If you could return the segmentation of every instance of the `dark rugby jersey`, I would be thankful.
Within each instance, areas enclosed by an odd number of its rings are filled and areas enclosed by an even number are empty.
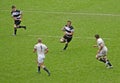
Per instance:
[[[21,11],[19,10],[15,10],[17,11],[12,11],[11,13],[12,17],[16,17],[18,19],[22,18],[21,17]]]
[[[66,33],[66,36],[71,37],[73,36],[71,34],[70,36],[69,33],[74,32],[74,30],[73,26],[69,26],[69,28],[66,24],[64,28],[64,29]],[[67,33],[68,33],[68,34],[67,34]]]

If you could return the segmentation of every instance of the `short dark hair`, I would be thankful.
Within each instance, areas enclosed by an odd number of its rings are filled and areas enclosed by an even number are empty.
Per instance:
[[[42,42],[42,39],[40,38],[38,38],[38,42]]]
[[[14,5],[13,4],[11,8],[12,8],[12,9],[17,7]]]
[[[99,38],[101,37],[97,34],[96,33],[95,38]]]
[[[73,23],[69,20],[67,22]]]

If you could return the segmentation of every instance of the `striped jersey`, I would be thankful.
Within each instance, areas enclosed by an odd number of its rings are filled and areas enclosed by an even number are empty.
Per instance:
[[[22,12],[19,10],[15,10],[17,11],[11,11],[11,13],[12,17],[16,17],[18,19],[22,18],[21,17]]]
[[[73,36],[68,34],[75,31],[74,30],[73,26],[69,26],[69,28],[66,24],[64,27],[64,29],[66,33],[67,38],[68,37],[72,37]]]

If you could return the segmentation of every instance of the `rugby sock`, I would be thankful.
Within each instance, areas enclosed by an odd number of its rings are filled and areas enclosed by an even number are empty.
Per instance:
[[[26,29],[26,26],[20,26],[17,28],[22,28]]]
[[[110,66],[112,66],[109,60],[107,60],[107,64]]]
[[[104,59],[100,58],[99,61],[106,63],[106,61]]]
[[[49,70],[45,67],[43,69],[47,72],[50,77],[50,73]]]
[[[17,31],[16,27],[15,29],[14,27],[14,35],[16,35]]]
[[[65,46],[63,50],[67,50],[66,49],[68,46],[68,44],[65,44]]]
[[[40,72],[40,66],[38,66],[38,72]]]

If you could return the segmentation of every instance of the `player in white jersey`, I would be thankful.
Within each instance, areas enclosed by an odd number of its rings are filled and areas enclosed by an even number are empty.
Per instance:
[[[112,66],[110,62],[107,58],[107,52],[108,50],[106,46],[105,45],[104,41],[103,41],[101,37],[100,39],[100,37],[97,33],[95,36],[97,43],[98,44],[93,46],[96,47],[98,47],[99,48],[97,52],[96,59],[100,61],[105,63],[108,68],[112,68]]]
[[[48,74],[50,77],[50,73],[49,70],[45,67],[44,63],[45,55],[46,54],[48,53],[48,49],[46,45],[42,43],[42,40],[40,39],[38,39],[38,43],[34,46],[34,50],[33,51],[34,53],[37,52],[38,58],[37,57],[38,69],[38,73],[40,73],[40,68],[43,68]]]

